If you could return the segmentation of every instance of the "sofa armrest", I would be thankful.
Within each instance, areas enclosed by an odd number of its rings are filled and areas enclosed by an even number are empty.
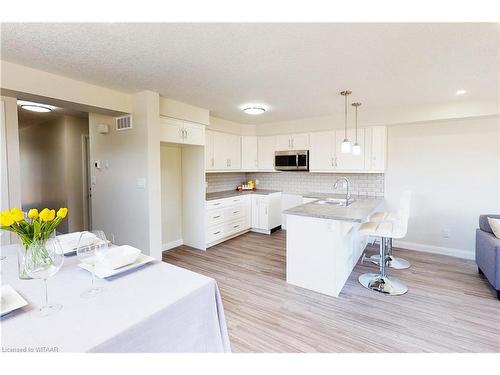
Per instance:
[[[476,262],[478,266],[496,290],[500,290],[500,239],[497,238],[491,233],[476,229]]]

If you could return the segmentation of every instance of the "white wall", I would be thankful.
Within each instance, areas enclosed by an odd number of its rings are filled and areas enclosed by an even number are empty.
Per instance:
[[[179,146],[162,144],[161,149],[161,194],[162,204],[161,208],[162,220],[162,246],[164,250],[182,244],[182,160],[181,147]]]
[[[134,95],[133,129],[116,132],[114,117],[93,113],[89,113],[90,145],[91,162],[98,160],[104,164],[101,171],[92,166],[91,171],[95,184],[92,188],[92,220],[94,229],[101,229],[118,244],[129,244],[156,258],[161,260],[161,210],[160,165],[159,120],[159,99],[158,94],[146,91]],[[101,123],[110,125],[110,134],[99,134],[96,126]]]
[[[499,117],[490,117],[430,122],[410,125],[392,126],[388,128],[388,163],[385,179],[386,198],[390,209],[394,209],[403,190],[408,189],[413,191],[413,199],[411,216],[407,237],[398,245],[418,250],[431,251],[473,259],[475,231],[479,214],[499,212],[499,171],[500,167],[499,152]],[[443,238],[443,231],[449,231],[449,238]]]
[[[226,120],[212,116],[210,116],[210,123],[208,127],[211,130],[224,132],[239,135],[256,135],[256,125],[243,124],[231,121]]]

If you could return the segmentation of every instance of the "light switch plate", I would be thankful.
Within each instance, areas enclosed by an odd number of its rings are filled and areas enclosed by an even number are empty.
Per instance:
[[[145,189],[146,187],[146,179],[144,178],[138,178],[137,181],[137,188],[141,189]]]

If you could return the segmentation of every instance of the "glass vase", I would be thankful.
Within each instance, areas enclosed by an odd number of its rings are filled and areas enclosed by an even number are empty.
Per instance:
[[[29,276],[27,270],[27,263],[30,262],[31,268],[39,266],[44,267],[51,264],[52,260],[47,251],[46,246],[47,240],[37,240],[26,246],[18,246],[18,264],[19,278],[22,280],[28,280],[33,278]]]

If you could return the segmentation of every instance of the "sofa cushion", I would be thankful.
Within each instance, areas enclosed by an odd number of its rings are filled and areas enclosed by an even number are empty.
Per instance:
[[[479,228],[484,231],[489,233],[493,233],[492,229],[488,221],[488,217],[498,219],[500,219],[500,215],[490,214],[488,215],[480,215],[479,218]]]
[[[500,239],[500,219],[496,219],[494,218],[488,217],[488,222],[493,233],[496,237]]]

